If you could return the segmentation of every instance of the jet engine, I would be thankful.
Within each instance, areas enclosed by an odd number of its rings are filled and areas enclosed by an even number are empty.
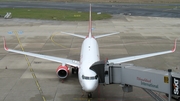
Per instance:
[[[56,73],[59,77],[59,78],[63,79],[67,78],[67,77],[69,74],[69,68],[66,66],[59,66],[56,71]]]

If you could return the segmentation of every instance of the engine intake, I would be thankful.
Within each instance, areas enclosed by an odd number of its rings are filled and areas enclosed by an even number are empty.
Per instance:
[[[59,66],[56,71],[56,73],[59,77],[59,78],[63,79],[67,78],[67,77],[69,74],[69,70],[67,66]]]

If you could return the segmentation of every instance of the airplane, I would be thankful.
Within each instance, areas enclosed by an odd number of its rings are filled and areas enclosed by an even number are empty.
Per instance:
[[[4,45],[4,49],[9,52],[13,52],[16,53],[30,56],[34,57],[48,60],[60,63],[62,64],[57,68],[56,73],[60,79],[64,79],[67,78],[70,73],[70,68],[67,66],[71,66],[73,67],[72,71],[73,71],[77,70],[79,82],[82,88],[87,94],[88,98],[92,98],[92,92],[95,91],[98,86],[98,81],[99,79],[97,74],[93,71],[90,68],[92,64],[98,61],[100,61],[100,57],[98,44],[96,40],[96,39],[108,36],[113,35],[119,34],[119,32],[116,32],[108,34],[93,36],[92,34],[92,30],[91,11],[91,5],[90,3],[89,18],[89,28],[88,35],[86,36],[75,34],[74,33],[60,32],[69,35],[75,36],[76,37],[83,38],[84,40],[82,43],[81,51],[80,56],[80,61],[69,59],[51,56],[38,54],[34,53],[15,50],[7,48],[5,39],[3,36]],[[171,50],[153,53],[141,55],[125,57],[124,58],[110,59],[107,61],[110,63],[118,64],[135,60],[151,57],[161,55],[175,52],[176,48],[176,41],[178,40],[175,40],[173,49]]]

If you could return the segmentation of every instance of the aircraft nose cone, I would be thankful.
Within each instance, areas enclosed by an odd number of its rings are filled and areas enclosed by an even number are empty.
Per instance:
[[[97,88],[97,84],[96,81],[85,81],[85,85],[84,90],[87,92],[92,92]]]

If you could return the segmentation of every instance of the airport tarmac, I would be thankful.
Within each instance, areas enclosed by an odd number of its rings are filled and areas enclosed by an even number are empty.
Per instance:
[[[6,52],[3,48],[3,43],[1,40],[0,47],[0,101],[87,101],[86,96],[82,96],[83,92],[78,81],[77,75],[71,75],[62,83],[55,74],[56,68],[61,64],[32,57]],[[115,15],[112,19],[97,21],[93,21],[93,35],[97,35],[115,32],[120,32],[120,34],[97,39],[100,48],[101,60],[117,58],[128,56],[137,55],[168,50],[172,49],[175,38],[179,38],[180,34],[179,35],[180,19],[178,18],[169,18],[151,17],[133,16]],[[59,57],[79,60],[80,49],[83,39],[72,36],[62,34],[61,31],[74,33],[83,35],[87,35],[88,27],[88,21],[81,21],[75,22],[33,20],[25,19],[0,19],[0,35],[5,36],[8,48],[32,52]],[[107,86],[100,85],[97,90],[93,94],[91,101],[153,101],[155,100],[140,88],[135,87],[132,93],[123,93],[121,86],[116,84],[117,85],[105,85]],[[180,50],[179,40],[177,43],[177,51],[171,54],[144,59],[131,62],[138,66],[148,67],[162,70],[166,70],[170,68],[175,72],[180,72],[179,54]],[[162,92],[157,94],[165,99],[166,99],[165,95]]]

